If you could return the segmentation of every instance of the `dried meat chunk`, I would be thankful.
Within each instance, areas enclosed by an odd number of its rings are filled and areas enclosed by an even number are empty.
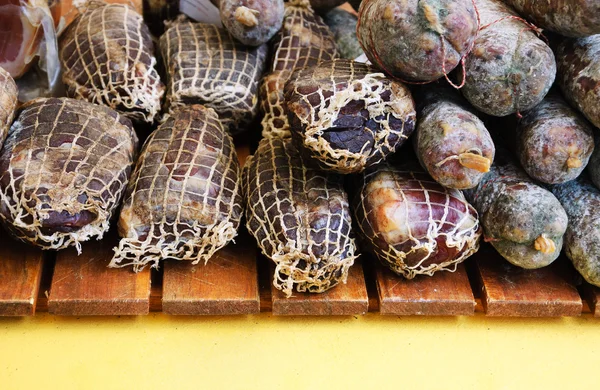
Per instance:
[[[62,35],[60,41],[60,57],[64,72],[63,77],[68,96],[108,106],[137,121],[153,122],[160,111],[161,99],[164,94],[164,87],[155,68],[157,62],[154,56],[154,47],[150,33],[141,16],[130,7],[119,4],[108,4],[94,1],[86,5],[86,10],[78,16]]]
[[[290,137],[288,120],[283,108],[284,98],[284,87],[294,70],[314,66],[323,61],[331,60],[338,57],[334,38],[330,30],[320,17],[311,8],[307,1],[295,0],[285,4],[285,14],[282,28],[273,41],[273,58],[270,65],[269,74],[265,76],[260,85],[260,99],[261,109],[264,114],[262,121],[263,136],[277,136]]]
[[[24,105],[12,126],[0,157],[0,221],[17,238],[45,249],[61,249],[74,245],[81,251],[81,243],[93,237],[101,238],[108,229],[111,216],[117,207],[126,188],[136,153],[138,141],[130,121],[110,108],[68,98],[41,98]]]
[[[18,91],[15,82],[9,73],[0,66],[0,146],[4,143],[10,126],[12,123],[18,102]]]
[[[249,157],[243,169],[243,183],[246,200],[246,217],[248,230],[255,238],[261,251],[276,264],[273,285],[290,297],[294,289],[299,292],[323,292],[346,280],[349,269],[354,264],[356,247],[352,236],[350,211],[346,193],[343,188],[343,178],[336,174],[318,171],[307,167],[302,157],[294,148],[289,138],[269,137],[262,139],[255,154]]]
[[[359,172],[386,159],[388,155],[392,154],[408,139],[415,127],[416,116],[413,99],[408,89],[401,83],[387,78],[384,74],[368,65],[344,59],[323,62],[316,66],[294,72],[285,88],[285,105],[293,140],[298,147],[307,157],[307,161],[315,161],[320,168],[345,173]]]
[[[190,104],[201,104],[214,109],[226,128],[233,134],[241,132],[253,121],[258,109],[257,86],[265,68],[268,48],[265,44],[255,48],[247,47],[238,42],[224,29],[208,24],[191,22],[182,20],[175,23],[161,36],[159,44],[168,81],[167,94],[167,103],[171,109]]]
[[[176,109],[165,117],[162,124],[151,134],[142,151],[128,187],[119,220],[119,233],[122,238],[110,266],[115,267],[132,266],[137,273],[149,264],[157,268],[161,259],[169,258],[193,261],[193,265],[201,261],[207,262],[214,253],[228,243],[236,236],[242,215],[242,198],[240,190],[240,166],[231,136],[225,131],[214,110],[198,105]]]

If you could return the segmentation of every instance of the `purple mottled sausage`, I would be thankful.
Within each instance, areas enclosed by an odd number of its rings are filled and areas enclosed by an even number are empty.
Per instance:
[[[245,45],[252,46],[259,46],[269,41],[280,29],[282,25],[284,13],[284,0],[220,0],[219,5],[220,13],[223,24],[232,35],[235,38]]]

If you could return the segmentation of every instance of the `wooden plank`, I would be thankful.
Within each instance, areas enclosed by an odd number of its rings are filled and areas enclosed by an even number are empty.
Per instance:
[[[340,284],[333,288],[323,293],[318,294],[310,293],[300,293],[294,292],[291,298],[286,298],[285,294],[278,290],[271,284],[272,306],[272,313],[275,315],[313,315],[317,316],[330,315],[352,315],[365,314],[368,310],[369,305],[363,270],[361,261],[357,261],[350,269],[348,279],[346,284]],[[270,266],[271,278],[274,271],[274,266]]]
[[[600,317],[600,288],[592,285],[586,282],[584,282],[581,289],[582,290],[582,294],[584,298],[587,302],[590,310],[594,317]]]
[[[564,259],[557,260],[550,266],[535,270],[526,270],[512,265],[498,255],[490,245],[483,245],[480,251],[476,256],[476,273],[481,286],[482,300],[486,314],[492,316],[550,317],[565,316],[576,316],[581,314],[583,305],[580,296],[574,283],[573,271]]]
[[[24,316],[33,315],[35,312],[43,265],[43,255],[42,251],[33,247],[12,240],[4,234],[0,234],[0,241],[2,244],[0,247],[0,316]]]
[[[167,260],[164,264],[163,289],[162,307],[164,313],[180,315],[227,315],[254,314],[260,312],[260,306],[257,265],[257,250],[253,240],[245,232],[236,238],[236,244],[231,244],[217,252],[206,264],[193,265],[189,262]]]
[[[48,304],[48,312],[59,315],[140,315],[149,313],[149,302],[151,282],[149,266],[140,273],[135,273],[129,268],[112,269],[107,267],[113,254],[112,248],[118,244],[117,234],[111,233],[101,241],[92,241],[83,245],[83,253],[79,256],[74,248],[61,251],[57,254],[55,267]]]
[[[431,276],[418,276],[412,280],[408,280],[396,274],[381,264],[376,264],[376,282],[380,305],[380,313],[387,315],[417,315],[440,316],[473,315],[475,308],[475,301],[464,264],[459,264],[456,272],[438,272]]]

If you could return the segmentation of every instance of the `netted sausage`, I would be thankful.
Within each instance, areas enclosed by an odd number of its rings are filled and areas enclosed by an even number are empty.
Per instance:
[[[258,83],[263,73],[268,49],[265,44],[256,48],[249,48],[236,41],[226,30],[209,24],[197,23],[182,20],[172,24],[170,28],[161,36],[159,44],[167,77],[167,103],[171,111],[180,106],[192,104],[201,104],[214,109],[225,127],[232,133],[238,133],[244,131],[254,118],[258,108],[258,99],[257,95]]]
[[[358,19],[359,23],[357,31],[358,38],[369,60],[392,75],[407,81],[432,81],[440,78],[452,71],[467,53],[472,45],[478,29],[478,22],[473,0],[365,0],[360,7]]]
[[[0,220],[16,238],[36,245],[44,249],[61,249],[75,244],[79,252],[81,243],[95,236],[101,238],[108,229],[111,216],[118,205],[125,190],[137,148],[137,138],[129,119],[106,107],[68,98],[37,99],[26,104],[13,124],[0,156]]]
[[[246,196],[246,217],[248,230],[255,238],[264,255],[276,264],[273,285],[290,297],[294,290],[301,292],[323,292],[346,280],[349,268],[354,264],[356,247],[351,230],[351,220],[347,196],[343,188],[343,181],[341,176],[308,168],[300,154],[295,150],[289,138],[270,137],[262,139],[255,154],[246,161],[243,172],[244,191]]]
[[[498,0],[475,0],[480,15],[481,27],[471,52],[465,59],[466,81],[462,92],[472,105],[489,115],[504,116],[530,109],[540,102],[548,92],[554,81],[556,74],[556,63],[551,49],[536,34],[537,30],[516,15],[513,11]]]
[[[283,107],[284,99],[284,87],[292,72],[296,69],[313,66],[323,61],[330,60],[337,57],[337,52],[334,39],[331,32],[320,17],[314,13],[307,0],[293,0],[285,4],[285,14],[282,28],[273,41],[273,58],[269,68],[270,73],[262,80],[260,88],[260,96],[261,108],[264,115],[262,122],[263,136],[290,136],[289,124]]]
[[[8,72],[1,67],[0,68],[0,146],[4,143],[10,126],[13,120],[18,101],[18,92],[16,84]]]
[[[135,120],[153,122],[160,111],[161,99],[164,94],[164,87],[155,68],[157,60],[154,56],[154,48],[150,33],[141,16],[128,6],[93,1],[86,5],[86,11],[79,15],[61,36],[60,43],[60,56],[63,69],[63,78],[68,96],[108,106]]]
[[[119,220],[119,233],[122,238],[111,263],[113,267],[133,266],[136,273],[149,264],[157,268],[161,259],[174,258],[180,260],[191,260],[195,264],[201,261],[205,262],[219,249],[226,245],[236,236],[242,213],[242,197],[240,193],[240,168],[232,139],[223,128],[214,110],[197,105],[177,109],[165,118],[160,127],[151,134],[142,151],[126,193]]]
[[[445,188],[433,180],[416,165],[411,164],[394,167],[388,164],[383,164],[365,171],[359,182],[358,192],[353,201],[355,221],[365,248],[374,253],[381,262],[398,274],[410,279],[420,274],[431,275],[439,270],[455,271],[458,264],[478,250],[481,233],[477,213],[473,207],[469,205],[460,191]]]
[[[231,34],[235,38],[245,45],[254,46],[259,46],[269,41],[280,29],[282,25],[284,13],[284,0],[220,0],[219,3],[220,14],[223,24]]]
[[[495,156],[495,147],[491,136],[484,124],[469,105],[454,91],[440,85],[430,85],[416,89],[419,116],[416,136],[413,138],[415,150],[421,164],[436,181],[446,187],[457,189],[467,189],[476,186],[489,170]]]
[[[357,37],[356,33],[357,21],[358,21],[357,16],[341,8],[336,8],[323,15],[323,19],[332,32],[341,58],[354,59],[364,54]]]
[[[560,254],[563,242],[563,236],[567,227],[567,216],[560,203],[552,193],[536,184],[521,168],[517,166],[505,150],[499,149],[493,166],[476,188],[464,192],[468,199],[478,211],[484,231],[484,236],[505,259],[517,266],[529,269],[541,268],[553,262]]]
[[[339,59],[320,63],[316,67],[307,68],[294,72],[285,88],[286,109],[293,138],[296,144],[305,155],[324,169],[334,170],[340,173],[358,172],[385,159],[388,155],[395,152],[408,138],[415,128],[415,113],[413,100],[409,91],[402,83],[390,80],[382,73],[368,65],[344,59]]]

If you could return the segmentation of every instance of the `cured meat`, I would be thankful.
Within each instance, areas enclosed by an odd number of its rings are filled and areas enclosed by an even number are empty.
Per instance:
[[[525,172],[514,163],[503,149],[497,153],[495,163],[476,188],[465,191],[466,197],[478,211],[484,231],[484,236],[505,259],[516,266],[528,269],[542,268],[553,262],[560,254],[567,225],[567,216],[560,203],[552,193],[536,184]]]
[[[548,96],[538,105],[524,114],[516,129],[516,152],[524,169],[532,178],[548,184],[557,184],[572,180],[578,177],[585,168],[594,149],[594,140],[591,126],[581,115],[569,107],[559,95],[553,94]]]
[[[600,135],[596,130],[595,139],[595,146],[594,151],[591,156],[589,162],[587,166],[590,178],[596,187],[600,189]]]
[[[356,248],[351,229],[351,220],[347,196],[343,189],[343,178],[337,175],[308,168],[300,154],[295,150],[289,138],[270,137],[262,139],[255,154],[247,159],[243,172],[243,184],[246,197],[246,217],[248,230],[255,238],[261,251],[276,264],[273,285],[290,297],[294,289],[299,292],[323,292],[342,282],[346,282],[348,271],[356,259]]]
[[[556,32],[564,36],[577,37],[584,37],[596,34],[600,34],[600,3],[596,0],[504,0],[505,3],[513,7],[517,12],[533,22],[539,27]]]
[[[600,34],[586,38],[576,39],[565,39],[557,45],[556,56],[558,65],[557,82],[567,100],[590,120],[593,125],[600,128]]]
[[[214,253],[228,243],[236,236],[242,213],[242,197],[240,191],[240,168],[232,139],[223,128],[214,110],[197,105],[178,108],[165,118],[160,127],[151,134],[142,151],[128,187],[119,220],[119,233],[122,238],[110,266],[115,267],[132,266],[137,273],[149,264],[157,268],[161,259],[192,260],[194,265],[201,261],[207,262]]]
[[[60,56],[63,67],[63,81],[66,85],[67,95],[75,98],[109,106],[134,120],[152,122],[160,110],[161,99],[164,93],[164,87],[155,69],[156,61],[153,53],[154,49],[150,33],[141,16],[127,5],[92,2],[86,6],[86,10],[78,16],[62,35],[60,41]]]
[[[569,222],[564,240],[565,252],[577,270],[587,282],[600,287],[600,191],[596,188],[585,178],[566,183],[551,187],[553,192],[561,202],[569,218]]]
[[[0,145],[4,144],[10,125],[12,124],[18,101],[18,93],[16,84],[8,72],[1,67],[0,68]]]
[[[180,11],[180,0],[143,0],[143,17],[152,33],[159,37],[165,31],[165,21],[169,21],[175,19],[178,15]]]
[[[109,228],[109,221],[125,190],[136,152],[138,141],[130,121],[109,108],[67,98],[37,99],[24,105],[12,127],[0,156],[0,220],[14,237],[45,249],[61,249],[74,245],[81,252],[81,243],[93,237],[100,239]]]
[[[435,85],[429,85],[418,89],[416,94],[419,105],[418,109],[419,115],[417,133],[413,139],[416,153],[421,164],[436,181],[446,187],[457,189],[466,189],[475,187],[489,170],[495,156],[495,147],[491,136],[484,124],[470,107],[460,97],[457,93],[447,88]]]
[[[323,16],[323,19],[332,32],[334,36],[337,48],[339,51],[341,58],[351,59],[355,59],[364,54],[357,37],[356,33],[357,21],[358,21],[357,16],[341,8],[337,8],[330,11]]]
[[[384,164],[365,171],[359,181],[358,192],[353,201],[353,207],[356,224],[359,228],[360,238],[365,248],[374,253],[382,263],[396,273],[410,279],[420,274],[431,275],[439,270],[455,271],[458,264],[463,261],[478,250],[481,233],[477,213],[473,207],[469,205],[460,191],[445,188],[434,181],[418,167],[409,164],[398,167]]]
[[[283,27],[273,41],[273,58],[269,68],[270,73],[265,76],[261,83],[260,90],[261,109],[264,114],[262,121],[263,136],[277,136],[290,137],[289,123],[283,107],[284,99],[284,87],[290,76],[294,70],[316,65],[321,62],[333,59],[338,56],[334,39],[329,29],[320,17],[316,15],[306,0],[293,0],[285,4],[285,13]]]
[[[259,81],[263,73],[268,49],[265,44],[256,48],[249,48],[236,41],[226,30],[209,24],[197,23],[182,20],[175,23],[161,36],[159,44],[168,82],[167,103],[171,111],[180,106],[192,104],[202,104],[215,110],[223,124],[232,133],[239,133],[246,129],[255,117],[258,107],[257,89]]]
[[[478,20],[473,0],[370,0],[363,3],[359,9],[357,35],[368,59],[392,76],[408,81],[421,81],[426,82],[438,79],[449,73],[456,67],[471,48],[478,29]]]
[[[479,110],[493,116],[504,116],[530,109],[539,103],[548,92],[554,81],[556,74],[556,63],[551,49],[532,30],[533,26],[529,25],[499,0],[475,0],[481,20],[481,27],[471,52],[466,58],[465,70],[466,74],[466,81],[462,92],[469,102]]]
[[[219,0],[219,7],[222,22],[232,36],[245,45],[254,46],[259,46],[269,41],[280,29],[282,25],[284,13],[284,0]]]
[[[315,9],[319,11],[325,11],[336,7],[346,2],[346,0],[310,0],[310,5]]]
[[[299,149],[322,168],[344,173],[358,172],[383,160],[390,154],[395,152],[408,138],[415,128],[416,113],[410,91],[401,83],[390,80],[382,73],[367,65],[349,60],[338,59],[321,63],[315,67],[307,68],[294,72],[285,88],[286,109],[293,138]]]

